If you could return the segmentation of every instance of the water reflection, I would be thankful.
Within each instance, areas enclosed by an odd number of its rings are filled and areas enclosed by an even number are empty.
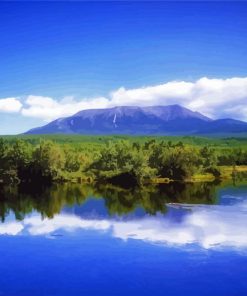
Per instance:
[[[151,216],[146,216],[136,219],[136,218],[121,220],[123,219],[86,219],[73,215],[62,214],[50,219],[41,220],[38,216],[33,216],[20,221],[6,223],[1,225],[0,230],[0,234],[18,235],[16,234],[42,235],[49,235],[66,233],[83,230],[92,230],[101,232],[105,232],[111,236],[124,240],[132,239],[155,243],[176,245],[197,244],[204,248],[226,247],[243,248],[247,248],[247,201],[241,203],[230,207],[218,206],[213,208],[206,206],[181,206],[181,209],[190,210],[189,214],[185,216],[180,222],[171,220],[166,216],[159,215],[155,217]]]
[[[215,204],[217,200],[216,189],[218,184],[212,183],[198,183],[192,184],[173,183],[147,187],[143,189],[123,190],[125,189],[109,186],[95,186],[70,184],[60,185],[49,187],[34,188],[21,186],[17,187],[6,187],[0,188],[0,217],[3,223],[10,212],[14,213],[16,220],[23,220],[26,215],[35,211],[41,214],[42,219],[46,217],[51,218],[58,214],[66,207],[73,207],[76,205],[84,205],[91,196],[104,201],[103,207],[107,208],[107,215],[113,216],[117,215],[119,216],[132,214],[146,214],[155,215],[158,213],[166,213],[167,209],[167,203],[209,204]]]
[[[48,237],[53,237],[83,231],[94,231],[125,241],[130,239],[166,245],[182,245],[195,244],[207,249],[227,247],[247,249],[247,187],[241,186],[236,188],[217,184],[204,183],[190,184],[173,184],[147,188],[143,190],[128,191],[118,188],[102,186],[97,187],[72,185],[55,186],[51,188],[44,188],[38,190],[23,188],[2,188],[0,207],[1,218],[4,223],[0,224],[0,234],[14,235],[44,235]]]

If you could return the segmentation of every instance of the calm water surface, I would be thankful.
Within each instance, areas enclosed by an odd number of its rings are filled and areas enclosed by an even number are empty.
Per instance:
[[[0,192],[0,254],[0,295],[89,295],[195,295],[220,296],[247,295],[247,185],[240,184],[217,184],[199,183],[186,185],[182,184],[164,185],[143,190],[128,191],[111,187],[94,187],[74,185],[62,185],[49,188],[2,188]]]

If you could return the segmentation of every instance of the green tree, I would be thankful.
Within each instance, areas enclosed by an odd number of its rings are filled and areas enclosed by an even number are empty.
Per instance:
[[[215,150],[206,146],[202,148],[199,153],[200,153],[200,160],[202,164],[203,170],[206,172],[212,173],[215,177],[219,177],[220,176],[220,172],[218,168],[217,167],[218,161],[217,156]]]
[[[61,176],[61,172],[64,168],[65,160],[64,152],[59,146],[54,143],[50,141],[41,141],[40,145],[34,150],[33,155],[33,159],[32,163],[31,168],[36,175],[37,176],[44,177],[49,179],[53,179],[57,178]]]
[[[169,178],[173,180],[183,180],[191,176],[195,172],[199,165],[199,160],[197,150],[190,147],[176,146],[178,145],[172,146],[165,146],[161,144],[155,146],[152,151],[150,155],[149,162],[151,167],[156,168],[159,176]]]

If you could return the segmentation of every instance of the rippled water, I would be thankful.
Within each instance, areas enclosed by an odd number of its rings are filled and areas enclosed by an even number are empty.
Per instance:
[[[0,295],[205,295],[216,296],[247,295],[247,185],[239,184],[213,184],[207,183],[187,184],[175,183],[141,190],[128,191],[118,188],[101,186],[97,187],[70,185],[62,185],[49,188],[2,188],[0,195],[0,216],[2,220],[0,227],[0,273]]]

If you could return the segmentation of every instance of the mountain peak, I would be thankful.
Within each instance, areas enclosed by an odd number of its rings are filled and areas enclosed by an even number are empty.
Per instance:
[[[171,120],[178,118],[187,118],[189,117],[198,118],[209,121],[212,120],[198,112],[194,112],[177,104],[169,105],[165,106],[160,105],[158,106],[148,106],[144,107],[134,106],[117,106],[109,108],[103,109],[91,109],[83,110],[78,112],[72,116],[76,116],[89,117],[87,118],[93,117],[97,115],[104,114],[108,116],[111,116],[116,113],[120,116],[134,116],[137,112],[141,112],[149,115],[153,115],[161,118],[166,121]]]
[[[149,106],[145,107],[133,106],[119,106],[103,109],[93,109],[83,110],[69,117],[56,120],[42,127],[30,130],[26,134],[52,134],[56,133],[75,134],[109,134],[144,135],[185,135],[208,134],[227,132],[229,129],[235,133],[240,132],[240,133],[247,132],[247,123],[234,120],[213,120],[205,116],[198,112],[195,112],[177,104],[165,106]]]

